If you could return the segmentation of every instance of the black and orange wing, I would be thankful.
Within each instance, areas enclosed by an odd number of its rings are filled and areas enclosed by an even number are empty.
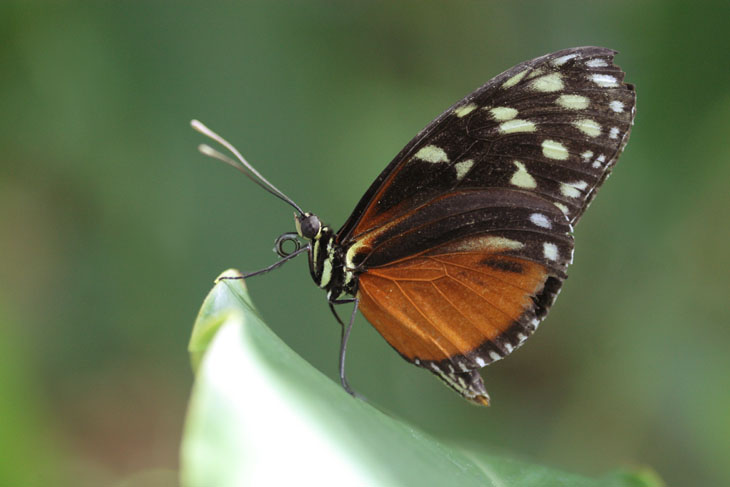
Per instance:
[[[570,224],[555,206],[530,193],[495,189],[488,191],[474,191],[451,193],[383,227],[360,242],[371,248],[362,263],[366,271],[359,275],[358,299],[361,312],[400,354],[409,361],[432,371],[466,398],[484,405],[488,397],[481,378],[476,370],[511,353],[534,331],[555,297],[572,257],[573,243]]]
[[[572,229],[612,169],[627,141],[635,112],[634,87],[623,82],[624,74],[613,62],[614,51],[594,46],[561,51],[522,63],[494,78],[435,119],[404,148],[373,183],[337,235],[337,242],[346,252],[345,265],[358,276],[358,296],[361,311],[395,349],[408,360],[432,371],[466,398],[484,404],[488,398],[477,369],[512,352],[533,332],[558,294],[573,252]]]

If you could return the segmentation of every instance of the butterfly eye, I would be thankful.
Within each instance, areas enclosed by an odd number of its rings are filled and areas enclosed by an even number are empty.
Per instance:
[[[304,238],[311,240],[315,239],[320,234],[322,225],[319,219],[316,215],[308,214],[304,214],[301,218],[297,217],[297,225],[298,233]]]

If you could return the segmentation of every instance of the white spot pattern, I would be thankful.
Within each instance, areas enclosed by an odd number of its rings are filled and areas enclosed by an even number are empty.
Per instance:
[[[416,153],[414,157],[423,161],[432,163],[449,162],[448,157],[444,150],[434,145],[427,145],[422,148]]]
[[[499,251],[506,250],[518,250],[524,247],[523,243],[518,241],[509,239],[505,237],[493,236],[477,236],[444,247],[444,249],[451,252],[467,251],[477,251],[487,249]]]
[[[517,168],[517,171],[515,172],[510,180],[511,184],[518,187],[528,189],[533,189],[537,187],[536,181],[532,175],[530,175],[525,166],[522,162],[515,160],[513,162]]]
[[[545,258],[553,261],[557,261],[558,257],[558,250],[557,246],[553,243],[549,242],[543,242],[543,254]]]
[[[552,228],[552,224],[545,214],[538,213],[534,213],[529,216],[531,222],[536,225],[543,228],[550,229]]]
[[[576,198],[580,196],[580,191],[574,187],[570,185],[565,183],[561,183],[560,189],[561,193],[562,194],[567,197],[574,198]]]
[[[453,112],[457,117],[462,118],[470,113],[477,108],[477,105],[473,103],[469,103],[469,104],[456,108]]]
[[[590,137],[597,137],[601,132],[601,126],[595,121],[591,119],[583,119],[572,122],[574,126],[579,130]]]
[[[560,160],[564,160],[568,159],[569,155],[567,148],[559,142],[552,140],[547,139],[542,142],[542,151],[544,156],[553,159]]]
[[[499,131],[503,133],[535,132],[536,128],[534,123],[530,121],[518,119],[513,119],[503,122],[499,127]]]
[[[568,54],[570,55],[565,55],[557,58],[552,61],[553,66],[561,66],[571,59],[575,58],[578,54]]]
[[[545,92],[554,92],[563,89],[564,85],[560,73],[554,72],[535,79],[530,83],[530,87],[536,91]]]
[[[581,155],[583,162],[589,162],[590,160],[593,156],[593,152],[589,150],[581,154]]]
[[[580,181],[572,183],[561,183],[560,190],[563,195],[567,197],[573,198],[577,198],[581,195],[581,191],[587,187],[587,183],[584,181]]]
[[[472,167],[474,162],[472,159],[461,161],[453,165],[456,172],[456,177],[458,181],[461,181]]]
[[[619,132],[619,128],[617,127],[612,127],[609,132],[609,138],[613,139],[617,139],[618,137]]]
[[[617,79],[613,76],[599,73],[595,73],[590,76],[590,80],[600,87],[604,88],[609,87],[613,87],[617,86]]]
[[[554,207],[555,206],[563,212],[563,214],[568,215],[569,211],[568,207],[565,205],[561,203],[557,202],[554,203]]]
[[[604,162],[605,164],[606,156],[604,155],[599,155],[596,159],[592,165],[592,167],[597,168],[603,165]]]
[[[609,107],[615,112],[618,113],[622,113],[624,110],[624,106],[623,102],[616,100],[614,100],[609,103]]]
[[[528,70],[529,69],[526,69],[522,71],[513,76],[503,83],[502,87],[506,89],[511,87],[515,85],[521,81],[523,77],[527,74]]]
[[[606,67],[607,65],[606,61],[604,59],[596,58],[597,59],[592,59],[586,62],[586,66],[593,68],[600,67]]]
[[[590,101],[587,97],[580,95],[568,94],[564,94],[559,96],[556,100],[556,104],[563,107],[567,109],[576,110],[580,110],[585,109],[590,105]]]
[[[512,119],[516,117],[519,111],[510,107],[500,107],[488,108],[484,107],[489,110],[493,118],[497,121],[504,121]]]

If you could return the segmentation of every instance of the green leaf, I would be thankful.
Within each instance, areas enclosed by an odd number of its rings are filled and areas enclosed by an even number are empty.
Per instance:
[[[357,485],[482,486],[640,487],[660,487],[661,481],[654,476],[621,472],[595,480],[505,458],[468,453],[446,445],[405,423],[385,414],[366,402],[349,396],[343,389],[311,366],[279,339],[263,322],[251,303],[242,280],[223,280],[219,279],[202,306],[193,330],[189,348],[197,375],[189,408],[181,452],[181,482],[187,487],[262,485]],[[229,270],[221,276],[241,275]]]

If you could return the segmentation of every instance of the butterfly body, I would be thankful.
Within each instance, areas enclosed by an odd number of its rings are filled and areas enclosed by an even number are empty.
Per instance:
[[[343,384],[349,390],[344,377],[344,345],[358,309],[403,358],[432,372],[468,400],[485,406],[490,401],[478,369],[510,354],[534,332],[556,298],[573,257],[573,228],[611,171],[628,139],[635,112],[635,88],[623,82],[624,73],[613,63],[614,51],[596,47],[584,47],[555,52],[520,64],[487,82],[436,118],[403,149],[373,182],[343,226],[337,232],[294,204],[297,235],[308,242],[306,249],[313,281],[326,292],[330,306],[351,301],[355,306],[348,328],[343,327],[340,367]],[[278,252],[284,258],[296,255]]]
[[[346,262],[346,249],[336,241],[336,234],[331,227],[321,224],[318,217],[310,213],[305,213],[300,217],[295,215],[295,223],[300,237],[310,240],[309,263],[310,273],[315,284],[326,291],[328,300],[334,301],[347,294],[355,295],[357,280],[354,267]]]

